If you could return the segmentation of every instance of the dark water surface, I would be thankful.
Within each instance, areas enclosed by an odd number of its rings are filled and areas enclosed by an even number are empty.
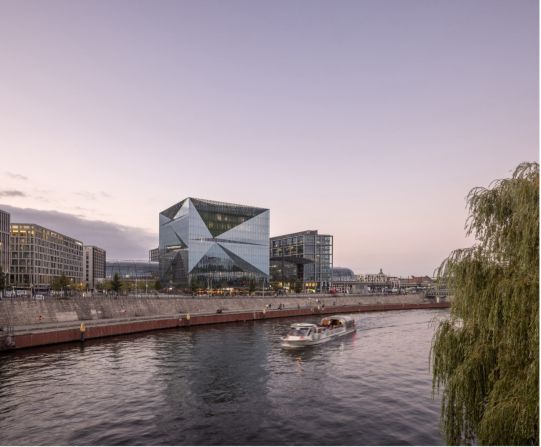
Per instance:
[[[197,327],[91,341],[83,346],[72,344],[14,352],[0,356],[0,445],[66,444],[103,445],[133,444],[154,445],[405,445],[443,444],[439,428],[439,396],[432,400],[429,352],[434,327],[431,321],[447,317],[448,310],[412,310],[354,314],[359,329],[356,334],[300,351],[290,352],[280,349],[280,338],[292,322],[319,320],[311,317]]]

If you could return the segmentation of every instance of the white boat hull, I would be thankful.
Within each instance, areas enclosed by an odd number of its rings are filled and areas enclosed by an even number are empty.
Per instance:
[[[323,335],[316,339],[310,338],[300,339],[296,337],[283,337],[281,345],[284,348],[299,348],[321,344],[348,334],[355,332],[357,330],[354,328],[350,329],[344,330],[335,330],[327,335]]]

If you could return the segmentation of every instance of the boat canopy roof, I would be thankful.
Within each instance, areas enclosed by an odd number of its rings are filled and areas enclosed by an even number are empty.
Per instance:
[[[311,327],[317,327],[317,325],[316,324],[308,323],[296,323],[291,325],[291,328]]]
[[[334,316],[329,316],[322,319],[321,324],[324,325],[329,324],[333,319],[334,321],[339,320],[347,323],[349,322],[353,322],[355,321],[353,317],[340,315],[332,315]]]

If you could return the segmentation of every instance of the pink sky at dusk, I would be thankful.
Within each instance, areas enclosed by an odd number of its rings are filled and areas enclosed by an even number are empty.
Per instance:
[[[334,264],[362,273],[380,270],[396,275],[430,274],[452,250],[473,243],[465,238],[466,195],[473,186],[487,186],[494,179],[508,177],[521,161],[539,161],[539,13],[537,1],[511,0],[238,1],[91,1],[0,1],[0,208],[10,207],[16,220],[18,209],[53,211],[111,224],[145,238],[137,252],[111,246],[104,232],[93,236],[92,243],[105,247],[111,257],[146,257],[145,245],[157,246],[158,212],[188,196],[271,208],[271,235],[314,229],[334,235]]]

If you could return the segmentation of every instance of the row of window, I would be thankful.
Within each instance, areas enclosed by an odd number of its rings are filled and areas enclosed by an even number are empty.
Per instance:
[[[23,274],[36,275],[45,275],[62,276],[60,275],[70,276],[83,277],[83,272],[79,271],[70,270],[52,269],[40,268],[38,269],[21,267],[19,268],[12,269],[10,273],[13,275]]]
[[[294,245],[310,244],[315,245],[327,245],[332,247],[332,236],[306,235],[308,236],[295,236],[282,239],[271,240],[271,246],[274,248],[278,247],[282,247]]]
[[[83,251],[76,247],[68,247],[60,246],[57,244],[52,244],[49,246],[45,246],[41,244],[37,244],[25,242],[23,243],[18,242],[16,243],[11,243],[10,246],[11,251],[17,252],[20,251],[37,251],[45,253],[51,252],[55,252],[66,253],[78,256],[83,256]]]

